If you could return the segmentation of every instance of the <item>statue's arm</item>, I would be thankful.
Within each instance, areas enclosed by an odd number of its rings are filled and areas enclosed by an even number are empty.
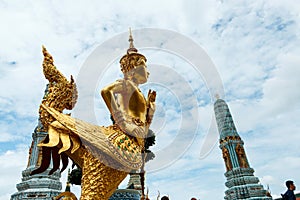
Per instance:
[[[115,113],[119,111],[119,108],[116,101],[115,96],[117,94],[122,92],[123,90],[123,80],[118,80],[113,83],[105,87],[101,90],[101,95],[105,102],[107,107],[112,115],[114,116]]]
[[[124,113],[118,104],[117,99],[117,95],[120,94],[123,96],[127,94],[125,93],[129,93],[130,88],[126,82],[126,80],[117,80],[117,81],[109,85],[102,89],[101,94],[113,118],[116,124],[124,131],[128,132],[128,126],[126,123],[126,113]],[[132,131],[132,128],[129,130]]]
[[[156,107],[155,101],[156,99],[156,92],[154,91],[149,90],[148,94],[147,105],[147,112],[146,117],[147,127],[148,129],[150,125],[152,121],[152,120]]]

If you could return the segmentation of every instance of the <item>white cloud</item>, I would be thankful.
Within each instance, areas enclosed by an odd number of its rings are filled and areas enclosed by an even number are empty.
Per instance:
[[[1,132],[0,142],[7,142],[15,140],[14,139],[14,137],[9,133],[5,132]]]
[[[0,181],[1,193],[0,195],[1,199],[9,199],[11,194],[12,195],[15,191],[16,193],[16,184],[20,182],[21,180],[21,176],[22,170],[24,170],[26,166],[27,162],[28,154],[28,147],[23,145],[18,147],[14,150],[10,150],[0,154],[0,174],[1,178]]]

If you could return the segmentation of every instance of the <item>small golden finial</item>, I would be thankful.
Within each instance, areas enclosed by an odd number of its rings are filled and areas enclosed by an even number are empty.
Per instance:
[[[218,94],[219,93],[215,94],[215,97],[217,100],[220,99],[220,95]]]
[[[133,40],[131,28],[129,28],[129,40],[127,40],[131,43],[130,44],[129,48],[134,48],[133,41],[135,40]]]
[[[127,53],[129,53],[138,52],[138,51],[134,46],[133,41],[135,40],[133,40],[131,28],[129,28],[129,40],[128,40],[130,44],[129,45],[129,50],[128,48]]]

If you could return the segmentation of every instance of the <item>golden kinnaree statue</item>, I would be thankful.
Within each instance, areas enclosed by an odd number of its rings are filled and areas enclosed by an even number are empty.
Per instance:
[[[73,118],[69,115],[61,113],[65,109],[72,109],[77,99],[77,90],[73,78],[69,81],[57,70],[53,63],[53,58],[43,46],[44,59],[43,64],[43,69],[45,77],[49,80],[48,88],[48,92],[45,96],[40,107],[40,118],[44,131],[48,132],[47,136],[39,145],[42,150],[42,156],[41,165],[31,173],[36,174],[44,171],[48,168],[52,157],[53,167],[50,174],[59,169],[60,159],[63,165],[62,170],[64,170],[68,162],[68,157],[72,159],[78,166],[82,168],[81,191],[81,200],[85,199],[96,200],[107,200],[117,188],[131,170],[139,170],[143,164],[143,157],[144,143],[155,109],[155,104],[156,92],[149,90],[147,100],[138,88],[139,84],[146,83],[149,75],[146,65],[146,58],[134,47],[131,32],[129,40],[130,46],[125,55],[121,58],[120,62],[121,70],[124,74],[124,78],[116,81],[102,89],[101,94],[111,114],[115,123],[108,127],[93,125],[78,119]]]

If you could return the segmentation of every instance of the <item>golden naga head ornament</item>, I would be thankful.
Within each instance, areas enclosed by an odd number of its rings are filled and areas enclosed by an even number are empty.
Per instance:
[[[131,31],[131,29],[129,29],[130,34],[129,36],[129,40],[128,40],[130,44],[126,54],[120,59],[120,64],[121,70],[124,74],[135,68],[135,67],[145,63],[147,60],[145,56],[137,52],[139,51],[134,47],[133,43],[133,39]]]

